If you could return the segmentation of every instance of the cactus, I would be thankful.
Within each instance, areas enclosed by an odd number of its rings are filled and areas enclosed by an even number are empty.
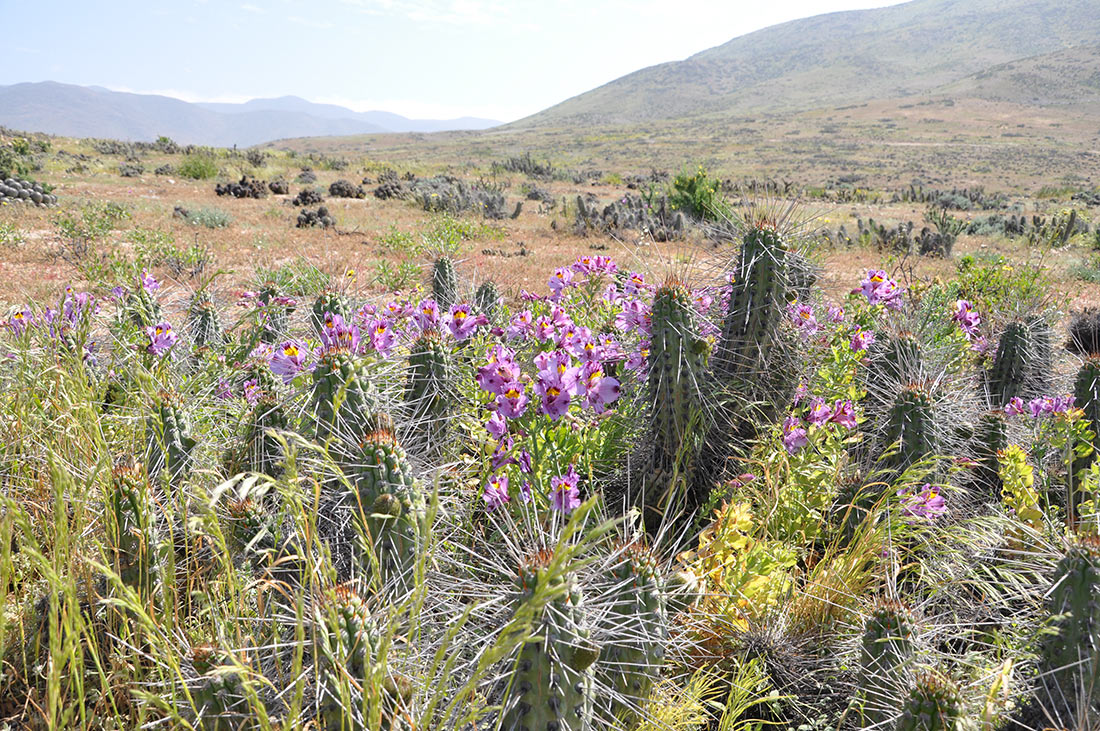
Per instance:
[[[142,286],[138,286],[134,291],[130,292],[126,298],[126,310],[132,323],[139,328],[152,327],[163,320],[160,306],[153,294]]]
[[[902,331],[880,338],[869,348],[868,362],[863,381],[868,394],[863,404],[865,413],[869,419],[875,419],[888,409],[889,403],[882,393],[893,385],[910,383],[921,377],[923,359],[923,348],[921,342],[911,331]]]
[[[1082,311],[1075,313],[1069,325],[1069,338],[1066,347],[1070,352],[1083,357],[1094,356],[1100,356],[1100,308],[1087,308]]]
[[[909,611],[897,601],[884,600],[874,607],[865,621],[862,639],[860,662],[861,673],[859,701],[865,726],[885,724],[896,714],[900,706],[914,652],[912,639],[913,621]]]
[[[552,575],[546,570],[552,556],[549,552],[540,552],[520,565],[516,579],[519,605],[531,600],[536,593],[556,592],[536,618],[531,635],[520,650],[504,700],[500,730],[507,731],[554,729],[561,731],[580,731],[592,728],[594,697],[593,685],[594,663],[600,653],[590,642],[583,616],[583,597],[571,574]]]
[[[665,648],[669,635],[668,600],[654,555],[642,545],[635,543],[626,548],[608,573],[613,584],[610,590],[611,608],[604,619],[611,641],[603,647],[596,672],[601,676],[601,687],[608,688],[613,692],[607,697],[607,718],[632,719],[648,697],[653,684],[665,662]]]
[[[717,355],[716,369],[721,375],[752,378],[761,373],[769,358],[769,352],[782,319],[789,289],[788,274],[788,252],[778,232],[770,226],[760,225],[749,229],[744,236],[737,266],[733,276],[729,301]]]
[[[263,554],[275,551],[279,541],[279,527],[277,519],[266,511],[261,503],[249,497],[233,499],[227,503],[228,536],[233,547],[242,553]]]
[[[190,434],[190,422],[183,410],[183,401],[179,394],[162,391],[158,394],[153,414],[146,422],[147,446],[147,461],[151,477],[164,474],[171,480],[181,479],[189,472],[193,459],[193,455],[197,442]]]
[[[1049,379],[1052,361],[1051,345],[1053,337],[1045,320],[1036,317],[1028,320],[1009,323],[1001,335],[993,362],[986,376],[986,386],[991,405],[995,408],[1002,408],[1014,397],[1026,398],[1041,395]]]
[[[1076,715],[1093,717],[1100,712],[1100,536],[1079,536],[1058,564],[1046,604],[1054,619],[1055,634],[1046,637],[1040,653],[1040,669],[1054,686],[1051,698],[1078,706]]]
[[[934,419],[931,395],[920,386],[911,385],[900,392],[894,402],[887,417],[885,426],[886,446],[897,445],[898,451],[888,458],[889,467],[902,471],[923,459],[937,454],[938,442]]]
[[[957,688],[950,679],[935,671],[927,671],[918,674],[914,685],[910,692],[901,715],[897,722],[896,731],[954,731],[960,727],[963,714],[962,701]]]
[[[283,450],[280,441],[272,432],[285,431],[289,429],[289,420],[281,404],[268,393],[262,393],[248,415],[242,444],[234,466],[234,473],[243,471],[260,473],[278,478],[282,473]]]
[[[978,464],[973,477],[975,483],[982,493],[998,501],[1001,495],[1002,482],[999,474],[1000,468],[998,453],[1007,448],[1008,444],[1006,416],[1002,410],[995,410],[985,413],[980,419],[974,437],[974,449]]]
[[[353,472],[349,476],[355,491],[350,497],[354,502],[356,516],[377,562],[383,586],[389,586],[396,582],[410,582],[424,529],[425,499],[420,482],[414,477],[405,452],[395,437],[392,419],[386,414],[372,415],[372,429],[366,435],[353,459]]]
[[[478,311],[482,314],[492,323],[496,321],[501,309],[501,297],[496,284],[493,280],[487,280],[480,285],[475,294],[475,305]]]
[[[276,282],[268,280],[260,289],[256,299],[263,309],[263,322],[260,336],[261,342],[269,344],[276,343],[284,339],[289,329],[289,318],[293,311],[293,307],[283,304],[284,300],[279,296]]]
[[[376,397],[370,385],[361,374],[359,365],[350,352],[344,349],[334,348],[323,354],[313,372],[313,388],[312,401],[317,438],[322,443],[335,438],[337,451],[341,450],[341,444],[357,444],[365,434],[369,416],[377,409]]]
[[[224,336],[216,309],[213,302],[208,293],[201,291],[193,295],[189,308],[189,328],[194,348],[220,348],[224,343]]]
[[[846,546],[853,540],[859,527],[871,513],[875,505],[882,498],[882,490],[874,483],[868,485],[862,474],[856,474],[842,477],[837,488],[837,492],[829,512],[831,522],[841,543]]]
[[[342,584],[327,593],[325,600],[315,610],[314,632],[323,697],[320,703],[320,727],[328,731],[356,731],[370,729],[394,731],[405,727],[400,721],[400,709],[409,702],[412,687],[402,679],[391,677],[386,671],[383,658],[379,658],[380,636],[364,599],[350,584]],[[384,676],[380,687],[377,681],[380,674]]]
[[[457,274],[453,260],[446,256],[441,256],[434,263],[432,275],[432,285],[433,297],[441,311],[446,311],[458,301],[458,285]]]
[[[1078,371],[1075,381],[1074,392],[1074,405],[1083,410],[1091,431],[1094,435],[1092,444],[1094,452],[1085,456],[1078,458],[1073,465],[1074,475],[1087,468],[1095,461],[1100,450],[1100,355],[1092,355],[1087,358]]]
[[[650,421],[653,449],[640,500],[647,527],[655,528],[667,513],[672,515],[682,510],[693,513],[707,496],[695,493],[693,473],[706,430],[703,389],[709,344],[698,334],[693,303],[688,288],[671,278],[656,291],[652,311],[652,332],[647,386],[651,408]]]
[[[210,646],[198,646],[192,649],[192,663],[201,677],[191,693],[198,716],[198,727],[204,731],[237,731],[258,727],[244,688],[246,674],[234,663],[231,654]]]
[[[315,332],[319,335],[323,332],[325,319],[327,314],[338,315],[346,321],[350,319],[351,313],[345,297],[338,291],[330,288],[326,288],[320,292],[313,304],[310,315],[310,322]]]
[[[106,497],[106,508],[105,513],[108,551],[113,570],[117,573],[123,584],[135,590],[145,603],[151,598],[155,574],[155,564],[157,541],[154,529],[154,507],[149,483],[140,464],[132,460],[118,463],[114,468]]]
[[[450,357],[445,343],[436,330],[426,330],[412,345],[409,356],[409,372],[405,398],[411,409],[413,418],[424,446],[434,453],[438,453],[443,444],[446,420],[452,409],[455,397],[452,379]]]

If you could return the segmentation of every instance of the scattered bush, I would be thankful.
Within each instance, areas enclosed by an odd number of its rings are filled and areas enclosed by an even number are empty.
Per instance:
[[[302,188],[299,192],[291,201],[294,206],[299,206],[316,205],[325,201],[320,191],[312,188]]]
[[[181,162],[178,168],[178,175],[182,177],[197,180],[204,180],[211,179],[217,176],[218,172],[218,165],[212,156],[204,154],[190,154]]]
[[[709,177],[705,169],[701,165],[695,173],[689,175],[685,170],[673,180],[667,198],[671,211],[681,211],[696,220],[718,220],[729,217],[728,205],[722,196],[720,181]]]
[[[298,214],[296,228],[309,228],[318,227],[327,229],[335,227],[335,220],[331,217],[327,208],[322,206],[315,211],[304,209]]]
[[[142,165],[133,163],[124,163],[119,166],[119,173],[121,177],[128,178],[141,176],[144,172],[144,168]]]
[[[204,207],[202,208],[185,211],[183,217],[186,222],[192,225],[208,228],[224,228],[229,226],[232,220],[231,216],[220,209],[212,207]]]
[[[216,195],[221,196],[229,195],[236,198],[248,198],[259,199],[267,196],[267,183],[248,176],[244,174],[238,183],[218,184],[215,188]]]

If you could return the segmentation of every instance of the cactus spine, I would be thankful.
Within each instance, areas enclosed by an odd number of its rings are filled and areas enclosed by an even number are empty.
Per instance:
[[[441,311],[446,311],[458,301],[458,284],[456,268],[452,259],[447,256],[441,256],[434,263],[432,275],[432,285],[433,297]]]
[[[157,542],[153,524],[154,509],[150,486],[140,464],[134,461],[120,463],[114,467],[106,501],[107,543],[113,570],[118,574],[123,584],[135,590],[144,602],[148,602],[152,596]]]
[[[975,452],[978,464],[974,476],[975,483],[984,494],[996,500],[1000,500],[1002,483],[1000,476],[1000,462],[997,454],[1008,447],[1007,424],[1004,412],[1000,410],[993,410],[981,416],[975,435]]]
[[[339,443],[355,445],[364,436],[369,417],[377,407],[376,400],[371,388],[362,376],[359,365],[350,352],[344,349],[336,348],[328,351],[322,355],[313,373],[313,385],[312,404],[318,441],[325,442],[333,438],[337,441],[337,450],[341,448]]]
[[[931,397],[924,389],[918,386],[909,386],[901,391],[895,400],[887,417],[885,439],[886,446],[897,445],[898,449],[888,460],[890,467],[903,471],[921,460],[936,454],[938,448]]]
[[[285,431],[289,429],[289,420],[281,404],[269,394],[263,392],[248,415],[242,447],[242,453],[238,465],[240,471],[256,472],[278,478],[282,473],[283,450],[280,442],[273,432]]]
[[[246,675],[234,662],[231,654],[209,646],[199,646],[192,649],[192,661],[196,670],[201,676],[199,682],[192,695],[198,714],[198,726],[205,731],[237,731],[256,727],[254,714],[250,707],[244,686]]]
[[[217,311],[211,298],[208,293],[200,291],[194,295],[189,307],[189,328],[194,348],[206,348],[219,349],[224,343],[224,335],[220,323]]]
[[[616,564],[609,569],[612,583],[613,604],[605,620],[611,641],[603,647],[597,671],[603,677],[601,686],[613,690],[608,699],[608,717],[627,721],[635,716],[648,697],[653,684],[665,661],[665,646],[669,635],[668,600],[655,557],[644,547],[635,543],[626,548]]]
[[[1100,354],[1091,354],[1080,367],[1075,380],[1074,395],[1074,405],[1083,410],[1090,429],[1094,434],[1093,445],[1094,452],[1077,460],[1073,467],[1075,475],[1082,469],[1088,468],[1097,457],[1097,452],[1100,452]]]
[[[190,469],[197,441],[191,437],[190,421],[184,412],[182,398],[176,393],[163,391],[158,394],[152,418],[147,421],[146,428],[148,448],[148,464],[152,475],[164,474],[171,480],[184,478]]]
[[[555,729],[559,731],[580,731],[592,728],[594,694],[593,687],[594,663],[599,653],[591,644],[583,619],[583,597],[571,574],[551,575],[546,568],[552,555],[543,551],[521,564],[517,575],[518,605],[530,601],[538,593],[554,592],[556,596],[548,601],[535,621],[532,634],[520,650],[504,701],[500,728],[504,731]]]
[[[318,296],[313,304],[310,315],[311,324],[317,334],[322,334],[324,327],[324,322],[327,314],[338,315],[346,321],[350,318],[350,313],[346,298],[338,291],[326,287]]]
[[[951,680],[936,671],[927,671],[918,675],[896,726],[897,731],[954,731],[959,728],[963,714],[962,701],[957,688]]]
[[[992,365],[986,375],[986,383],[991,405],[995,408],[1002,408],[1014,397],[1027,398],[1040,395],[1048,381],[1052,359],[1051,347],[1052,335],[1044,320],[1036,317],[1026,322],[1016,321],[1009,324],[1002,333]]]
[[[423,532],[425,516],[425,498],[419,481],[414,477],[405,452],[395,437],[392,419],[383,413],[372,416],[372,430],[366,435],[354,460],[354,472],[351,476],[355,492],[351,497],[354,501],[358,520],[371,549],[371,554],[377,561],[383,586],[388,587],[397,582],[404,584],[411,580]]]
[[[914,656],[912,618],[908,610],[898,602],[887,600],[879,603],[865,620],[861,649],[860,703],[865,726],[885,724],[896,714],[899,709],[909,672],[908,666]]]
[[[256,301],[262,306],[263,314],[262,329],[260,335],[261,342],[269,344],[277,343],[285,337],[289,329],[289,319],[294,307],[284,304],[285,300],[279,296],[277,285],[274,281],[268,281],[260,289]]]
[[[406,399],[410,407],[421,438],[430,452],[437,453],[443,445],[446,422],[454,401],[454,389],[451,379],[451,364],[446,344],[437,331],[428,329],[412,345],[409,357],[409,371],[406,392]]]
[[[475,305],[478,311],[486,317],[490,323],[496,322],[497,318],[500,313],[501,297],[496,284],[493,280],[487,280],[480,285],[475,294]]]
[[[1100,537],[1085,536],[1078,538],[1058,564],[1047,606],[1054,618],[1056,633],[1045,640],[1040,655],[1040,668],[1056,687],[1050,695],[1057,700],[1066,699],[1091,717],[1100,712]]]
[[[641,496],[641,506],[647,527],[657,526],[666,513],[672,515],[683,509],[693,513],[705,496],[692,494],[692,474],[706,430],[704,419],[703,386],[708,355],[708,343],[698,334],[693,303],[688,289],[679,282],[671,279],[656,290],[652,311],[652,330],[647,388],[651,407],[650,426],[653,442],[650,465]]]

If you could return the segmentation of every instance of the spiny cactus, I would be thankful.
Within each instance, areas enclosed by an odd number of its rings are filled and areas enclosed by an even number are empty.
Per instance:
[[[673,515],[682,510],[694,512],[706,496],[690,493],[695,487],[692,473],[706,432],[704,394],[703,388],[708,356],[709,344],[699,335],[690,291],[679,281],[670,279],[656,290],[651,316],[652,328],[647,386],[650,406],[650,429],[653,441],[653,449],[641,496],[641,506],[647,527],[659,525],[665,513]]]
[[[267,511],[261,502],[250,497],[228,500],[227,507],[227,534],[233,548],[242,553],[263,554],[276,550],[279,538],[279,526],[277,518]]]
[[[1069,338],[1066,347],[1070,352],[1083,357],[1094,356],[1100,356],[1100,308],[1087,308],[1082,311],[1074,314],[1069,326]]]
[[[1044,641],[1040,655],[1040,666],[1047,680],[1049,695],[1060,706],[1069,705],[1068,709],[1073,715],[1095,717],[1100,713],[1100,536],[1079,536],[1058,564],[1046,604],[1054,619],[1055,633]]]
[[[412,345],[408,359],[409,365],[406,400],[409,405],[423,445],[432,452],[438,452],[443,443],[447,417],[450,413],[455,399],[451,359],[444,339],[434,330],[426,330]]]
[[[1014,397],[1026,398],[1040,395],[1049,379],[1052,359],[1051,345],[1053,336],[1042,318],[1032,318],[1026,321],[1015,321],[1008,324],[1001,335],[993,362],[986,376],[986,387],[992,408],[1002,408]]]
[[[199,291],[192,298],[189,308],[189,328],[192,341],[195,348],[208,348],[219,349],[224,343],[224,336],[220,323],[217,310],[212,299],[206,291]]]
[[[239,731],[258,727],[244,687],[246,675],[234,662],[231,654],[213,646],[203,645],[192,649],[192,663],[201,676],[196,686],[191,692],[197,714],[198,727],[206,731]]]
[[[1097,459],[1097,455],[1100,450],[1100,353],[1088,357],[1079,369],[1075,380],[1074,393],[1074,406],[1083,410],[1089,425],[1089,429],[1094,433],[1093,446],[1093,453],[1077,459],[1073,465],[1074,473],[1087,468]]]
[[[634,542],[624,550],[609,571],[609,578],[613,583],[609,593],[612,606],[603,620],[612,639],[603,646],[597,672],[601,677],[601,686],[612,690],[607,697],[606,717],[627,721],[635,716],[647,698],[654,682],[665,662],[665,649],[669,635],[668,599],[655,556],[644,546]]]
[[[517,605],[530,601],[537,592],[557,592],[556,596],[545,605],[536,619],[532,634],[519,652],[504,700],[500,728],[504,731],[555,729],[559,731],[580,731],[592,728],[594,701],[593,681],[595,661],[600,653],[590,642],[583,615],[583,596],[571,574],[552,574],[546,570],[552,555],[548,552],[541,552],[520,564],[516,577]]]
[[[838,484],[837,492],[829,512],[830,520],[840,541],[846,545],[852,541],[858,528],[871,513],[875,505],[882,498],[882,490],[874,483],[869,485],[863,475],[859,473],[843,477]]]
[[[974,474],[974,481],[981,493],[996,500],[1000,499],[1002,482],[999,474],[1000,468],[998,453],[1007,448],[1008,444],[1006,416],[1002,410],[993,410],[981,416],[974,435],[974,450],[978,465]]]
[[[160,305],[153,294],[142,286],[138,286],[135,290],[129,293],[126,298],[125,309],[132,323],[139,328],[154,326],[163,320]]]
[[[899,710],[914,653],[912,616],[905,606],[896,601],[884,600],[874,607],[864,622],[860,660],[860,694],[859,701],[865,726],[883,724],[890,720]]]
[[[884,393],[889,391],[891,385],[910,383],[919,378],[922,372],[923,348],[921,341],[914,333],[907,331],[900,331],[887,335],[880,335],[868,350],[868,365],[864,372],[863,384],[867,391],[867,398],[863,401],[864,413],[872,420],[879,418],[890,406]]]
[[[360,365],[348,350],[336,348],[328,351],[321,356],[313,372],[313,387],[312,402],[317,438],[322,443],[334,437],[338,443],[336,447],[339,452],[341,442],[345,444],[357,444],[364,436],[369,417],[377,408],[376,398],[372,389],[361,372]]]
[[[179,394],[162,390],[157,396],[152,415],[146,421],[147,449],[147,462],[151,476],[164,474],[171,480],[182,479],[190,470],[197,441],[191,435],[190,422],[183,408],[183,400]]]
[[[371,417],[371,429],[365,436],[353,458],[353,471],[349,476],[355,491],[352,497],[356,514],[371,549],[371,554],[377,561],[383,586],[392,586],[394,582],[410,583],[424,530],[425,498],[422,487],[413,474],[404,450],[395,438],[393,420],[387,414],[376,414]]]
[[[287,431],[290,427],[290,422],[282,405],[268,393],[262,393],[250,411],[246,423],[244,437],[234,471],[239,472],[243,471],[260,473],[279,478],[283,470],[282,463],[284,457],[282,446],[274,432]]]
[[[144,602],[151,598],[155,574],[157,539],[154,530],[155,507],[152,498],[151,489],[141,464],[133,460],[121,461],[114,467],[106,498],[106,509],[105,513],[108,551],[113,570],[118,574],[123,584],[135,590]]]
[[[482,314],[492,323],[496,321],[501,309],[501,297],[496,284],[493,280],[487,280],[480,285],[476,291],[474,300],[477,310]]]
[[[432,287],[433,297],[441,311],[446,311],[458,301],[458,282],[456,269],[453,260],[446,256],[441,256],[434,263],[432,275]]]
[[[310,322],[315,332],[320,335],[323,331],[326,314],[338,315],[346,321],[350,319],[351,313],[346,299],[343,294],[336,290],[327,288],[320,292],[313,304],[310,314]]]
[[[263,321],[260,336],[261,341],[268,344],[276,343],[285,338],[289,328],[289,320],[294,308],[284,303],[285,299],[279,295],[277,283],[269,280],[263,284],[258,293],[256,299],[263,309]]]
[[[409,702],[412,687],[402,679],[390,677],[383,658],[379,657],[380,635],[363,596],[351,584],[342,584],[329,591],[315,608],[314,633],[322,695],[319,707],[320,726],[327,731],[365,731],[369,729],[392,731],[405,727],[400,721],[400,709]]]
[[[951,680],[937,671],[926,671],[917,675],[915,683],[910,692],[901,715],[897,722],[896,731],[954,731],[959,728],[963,717],[962,701],[957,688]]]
[[[938,444],[936,425],[934,419],[932,398],[926,389],[916,385],[911,385],[902,390],[896,398],[887,417],[885,427],[885,447],[897,445],[897,452],[891,455],[888,460],[889,466],[901,471],[926,458],[937,454]]]

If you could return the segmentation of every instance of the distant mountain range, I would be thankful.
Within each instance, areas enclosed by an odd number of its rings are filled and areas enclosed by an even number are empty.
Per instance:
[[[39,82],[0,86],[0,125],[15,129],[77,137],[109,138],[134,141],[151,141],[163,135],[183,144],[245,147],[269,141],[292,137],[345,135],[396,132],[425,132],[484,129],[498,125],[499,121],[469,117],[447,120],[416,120],[381,111],[359,113],[336,105],[316,104],[295,96],[253,100],[239,104],[217,103],[190,103],[166,96],[118,92],[95,86],[87,87],[51,82]]]
[[[703,116],[730,117],[764,113],[793,112],[932,93],[951,93],[1017,103],[1097,106],[1100,89],[1100,3],[1096,0],[918,0],[884,8],[827,14],[777,25],[737,38],[683,60],[642,69],[505,127],[513,128],[621,125]]]

